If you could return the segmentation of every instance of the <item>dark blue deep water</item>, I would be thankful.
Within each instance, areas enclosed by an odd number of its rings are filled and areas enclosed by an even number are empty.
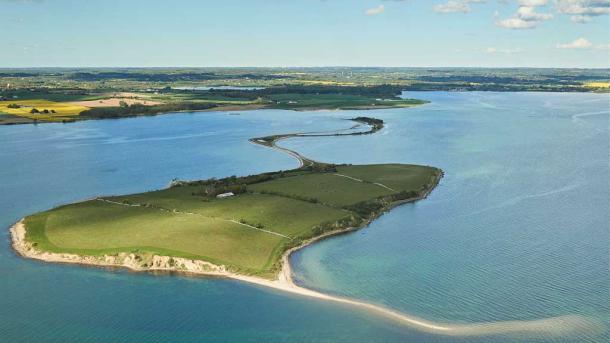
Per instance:
[[[471,323],[504,320],[523,320],[577,314],[610,326],[609,139],[610,96],[598,94],[512,93],[411,93],[405,95],[433,101],[418,108],[352,112],[253,111],[234,116],[223,113],[192,113],[133,119],[0,127],[0,258],[0,342],[280,341],[513,342],[607,342],[608,332],[582,330],[563,337],[515,337],[507,336],[458,338],[424,334],[349,307],[281,293],[229,280],[168,275],[137,274],[124,271],[49,264],[21,259],[10,250],[8,227],[26,214],[98,195],[137,192],[165,187],[172,178],[191,179],[249,174],[294,167],[298,164],[288,156],[249,143],[247,138],[276,133],[337,129],[350,126],[342,119],[362,115],[384,118],[388,126],[376,135],[294,139],[281,143],[317,160],[347,163],[377,163],[392,162],[426,164],[442,168],[447,175],[427,200],[394,209],[362,231],[320,242],[299,252],[292,260],[299,284],[326,292],[360,298],[434,321]]]

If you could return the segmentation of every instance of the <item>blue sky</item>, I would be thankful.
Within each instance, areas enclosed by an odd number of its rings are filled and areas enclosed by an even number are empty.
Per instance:
[[[215,66],[376,66],[569,67],[610,67],[610,0],[274,0],[122,0],[0,0],[0,36],[2,40],[0,51],[0,67],[37,67],[188,66],[196,67]]]

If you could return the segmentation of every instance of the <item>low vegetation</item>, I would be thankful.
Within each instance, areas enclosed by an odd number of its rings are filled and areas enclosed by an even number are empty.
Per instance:
[[[21,100],[17,101],[0,101],[0,112],[5,114],[23,118],[30,121],[37,122],[67,122],[77,120],[80,113],[88,109],[87,107],[80,106],[67,103],[57,102],[45,100]]]
[[[407,68],[291,68],[287,69],[263,68],[167,68],[133,69],[44,69],[28,70],[0,69],[0,120],[0,124],[55,122],[151,115],[180,111],[221,110],[231,111],[264,108],[295,110],[353,110],[407,107],[426,103],[420,100],[402,98],[403,91],[500,91],[589,92],[610,92],[608,69],[517,69],[439,68],[429,69]],[[41,102],[45,101],[63,107],[62,112],[53,106],[21,105],[23,101]],[[121,99],[121,94],[130,100],[127,106],[117,106],[110,99]],[[112,105],[99,106],[98,100]],[[84,106],[75,107],[79,103]]]
[[[80,113],[79,119],[104,119],[119,118],[136,116],[157,115],[155,114],[183,111],[190,111],[207,110],[216,107],[217,105],[210,103],[200,103],[194,102],[188,103],[172,103],[146,106],[148,105],[138,104],[126,105],[115,107],[100,107],[88,109]]]
[[[130,92],[117,94],[128,94],[131,104],[121,100],[117,106],[98,106],[103,100],[118,99],[116,93],[91,93],[90,96],[98,101],[64,102],[53,102],[45,100],[0,101],[0,114],[11,115],[21,120],[28,119],[33,122],[56,121],[65,122],[92,119],[110,119],[137,116],[144,116],[183,111],[220,110],[231,110],[267,108],[297,110],[330,109],[356,109],[407,107],[425,103],[425,101],[410,99],[402,99],[396,96],[401,95],[401,87],[389,85],[365,86],[335,86],[308,85],[304,86],[282,86],[260,89],[231,89],[187,90],[168,87],[138,93]],[[58,98],[57,89],[52,93],[34,89],[30,91],[45,97]],[[9,98],[33,96],[22,91],[16,92],[5,92]],[[10,124],[18,122],[9,118],[0,120],[0,124]],[[73,100],[79,97],[66,95],[66,99]],[[56,107],[71,108],[61,112]],[[48,106],[35,105],[46,101]]]
[[[366,166],[334,165],[323,172],[305,168],[246,176],[188,182],[176,182],[168,189],[138,194],[102,198],[56,208],[26,218],[27,238],[40,250],[91,255],[116,254],[123,252],[133,252],[137,254],[156,254],[199,259],[226,266],[236,272],[272,278],[278,271],[280,258],[283,252],[325,232],[364,225],[398,202],[416,199],[426,195],[436,184],[442,171],[431,167],[396,164]],[[234,196],[220,199],[215,196],[226,191],[234,192]]]

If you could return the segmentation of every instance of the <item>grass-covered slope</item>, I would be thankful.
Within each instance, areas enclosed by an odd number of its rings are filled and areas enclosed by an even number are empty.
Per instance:
[[[181,183],[165,190],[115,197],[106,197],[60,207],[27,217],[25,221],[28,241],[35,243],[36,248],[44,251],[90,255],[117,254],[123,252],[132,252],[199,259],[225,266],[236,272],[271,277],[276,274],[282,252],[324,232],[363,225],[397,202],[422,197],[435,186],[441,174],[440,170],[431,167],[395,164],[384,165],[338,166],[319,172],[303,169],[237,178]],[[217,198],[216,193],[234,190],[235,196],[222,199]]]

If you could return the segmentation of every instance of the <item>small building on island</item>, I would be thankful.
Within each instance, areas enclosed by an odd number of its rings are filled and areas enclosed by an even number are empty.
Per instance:
[[[217,195],[216,197],[219,198],[227,198],[235,195],[234,194],[233,192],[225,192],[227,193],[222,193]]]

